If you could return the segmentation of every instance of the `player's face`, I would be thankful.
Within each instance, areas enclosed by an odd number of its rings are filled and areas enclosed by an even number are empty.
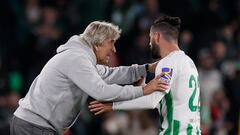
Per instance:
[[[155,33],[151,32],[150,33],[150,46],[151,50],[152,58],[156,59],[160,58],[160,47],[156,44],[155,37],[153,36],[157,36],[153,34]]]
[[[115,41],[111,39],[106,39],[101,45],[95,48],[96,51],[95,52],[97,59],[97,63],[100,64],[107,65],[109,63],[110,59],[114,52],[115,54],[116,50],[114,43],[115,45]]]

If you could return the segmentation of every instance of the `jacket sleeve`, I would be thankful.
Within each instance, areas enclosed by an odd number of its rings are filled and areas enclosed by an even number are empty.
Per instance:
[[[146,72],[145,65],[138,65],[134,64],[136,65],[128,66],[113,67],[109,67],[102,65],[97,65],[97,69],[99,74],[106,83],[111,84],[130,84],[138,80],[143,76],[146,76]]]
[[[152,109],[156,108],[156,107],[162,98],[164,97],[165,93],[163,92],[155,92],[153,93],[152,93],[148,95],[137,98],[132,100],[117,102],[113,102],[113,110],[139,110],[148,109]]]
[[[88,57],[84,56],[73,56],[67,64],[71,64],[68,69],[67,76],[73,83],[86,93],[97,100],[102,101],[117,101],[133,99],[143,95],[143,89],[141,86],[137,87],[131,86],[132,85],[121,86],[114,84],[107,84],[101,77],[98,73],[96,68],[91,62]]]

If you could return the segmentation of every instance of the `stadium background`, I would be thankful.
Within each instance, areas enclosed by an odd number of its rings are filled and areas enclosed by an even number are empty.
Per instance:
[[[203,135],[240,135],[239,126],[240,116],[239,112],[240,102],[240,0],[2,0],[0,6],[0,135],[9,135],[9,122],[13,113],[17,106],[17,101],[26,94],[32,81],[39,73],[41,69],[48,59],[54,55],[57,47],[66,42],[69,37],[76,34],[80,34],[91,21],[98,20],[104,20],[118,24],[123,31],[122,36],[116,45],[117,49],[117,53],[110,62],[110,66],[141,64],[154,61],[151,57],[148,49],[149,39],[149,28],[154,19],[158,16],[164,13],[173,16],[179,16],[182,21],[181,33],[179,40],[179,45],[195,62],[199,71],[201,83],[201,100],[202,104],[201,113],[201,127]],[[153,135],[157,133],[157,126],[159,125],[158,114],[155,110],[108,113],[99,117],[95,117],[88,110],[86,105],[84,111],[79,119],[73,127],[64,134],[77,135]],[[149,74],[148,81],[154,75]]]

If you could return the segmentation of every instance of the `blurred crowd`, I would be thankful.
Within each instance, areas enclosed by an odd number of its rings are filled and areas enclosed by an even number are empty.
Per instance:
[[[240,115],[239,111],[240,105],[240,0],[3,0],[0,5],[0,116],[0,135],[9,135],[9,122],[20,98],[25,96],[32,81],[39,73],[44,65],[56,52],[56,48],[60,45],[65,43],[70,36],[82,33],[84,29],[91,21],[98,20],[103,20],[111,22],[120,26],[123,31],[120,39],[116,44],[117,52],[108,65],[113,66],[137,64],[142,64],[156,61],[151,58],[149,46],[149,28],[154,19],[161,15],[166,14],[173,16],[178,16],[182,19],[182,24],[179,42],[180,48],[193,59],[198,68],[201,87],[201,129],[203,135],[240,135]],[[111,112],[98,117],[92,115],[85,105],[85,109],[73,127],[64,134],[67,135],[156,135],[158,131],[159,121],[159,117],[156,110],[135,111],[123,112]],[[155,75],[149,74],[147,80],[151,79]]]

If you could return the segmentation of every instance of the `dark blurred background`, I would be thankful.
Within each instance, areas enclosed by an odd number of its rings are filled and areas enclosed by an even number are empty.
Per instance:
[[[25,96],[32,81],[39,73],[46,62],[56,53],[56,49],[59,45],[63,44],[73,35],[82,33],[85,28],[91,21],[98,20],[103,20],[115,23],[123,30],[122,36],[116,44],[117,52],[111,61],[110,66],[128,65],[149,63],[154,61],[151,57],[148,47],[149,41],[149,29],[152,22],[160,15],[167,14],[173,16],[179,16],[182,21],[181,33],[179,40],[179,44],[182,50],[192,58],[198,67],[201,86],[201,127],[203,135],[240,135],[240,116],[239,112],[240,102],[240,0],[2,0],[0,6],[0,135],[9,135],[9,122],[20,98]],[[158,131],[159,119],[157,111],[155,110],[120,112],[109,113],[96,117],[88,111],[87,106],[84,106],[85,110],[72,128],[65,133],[65,135],[156,135]],[[148,81],[154,75],[149,74]]]

